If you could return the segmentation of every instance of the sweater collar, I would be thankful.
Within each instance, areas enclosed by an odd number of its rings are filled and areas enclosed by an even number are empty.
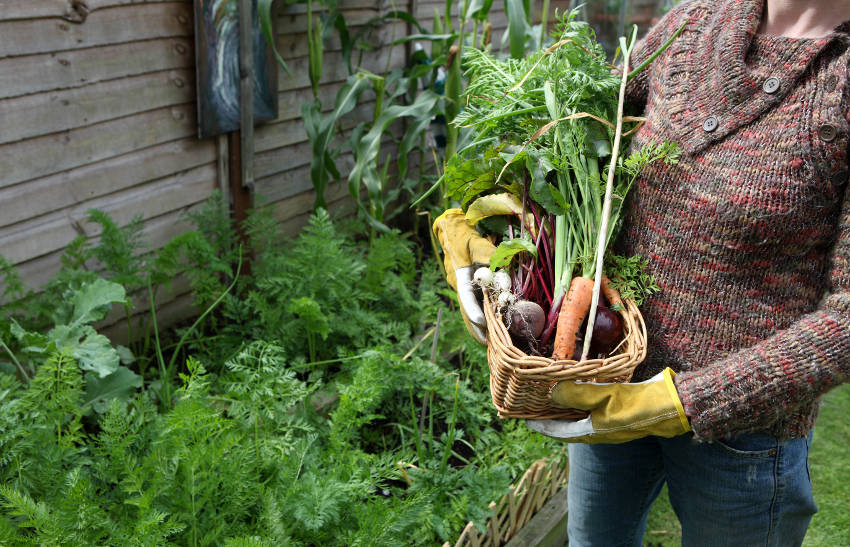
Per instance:
[[[692,39],[683,42],[671,61],[670,84],[664,89],[669,111],[670,123],[682,147],[687,151],[693,153],[749,123],[785,97],[824,48],[837,39],[847,40],[850,23],[841,24],[831,34],[819,39],[798,39],[757,34],[763,10],[763,0],[718,0],[716,9],[705,15],[705,20],[696,23]],[[769,79],[779,80],[777,90],[764,83]]]

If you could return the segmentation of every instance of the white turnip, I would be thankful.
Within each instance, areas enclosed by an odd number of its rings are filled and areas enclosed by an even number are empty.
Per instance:
[[[494,274],[493,281],[493,285],[495,289],[500,292],[507,291],[511,290],[511,281],[510,277],[507,272],[503,270],[499,270]]]
[[[486,266],[484,266],[477,269],[474,273],[473,278],[473,282],[477,285],[484,288],[488,288],[493,285],[494,275],[491,269]]]
[[[516,300],[516,296],[508,290],[499,293],[497,301],[499,308],[507,307],[511,307],[515,304]]]

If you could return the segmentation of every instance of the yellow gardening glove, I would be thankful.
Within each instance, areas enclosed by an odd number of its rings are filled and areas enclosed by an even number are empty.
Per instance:
[[[470,334],[482,344],[486,344],[485,332],[486,322],[481,306],[473,292],[472,279],[474,269],[483,265],[489,265],[490,259],[496,247],[488,240],[480,235],[466,220],[464,212],[459,209],[448,209],[433,222],[433,231],[443,250],[447,281],[457,292],[462,315]]]
[[[589,417],[579,420],[527,420],[528,427],[547,436],[571,442],[594,443],[621,443],[652,435],[663,437],[673,437],[687,432],[691,429],[673,381],[674,372],[670,368],[666,368],[648,381],[637,383],[594,383],[563,381],[556,385],[551,394],[553,402],[560,406],[590,411]]]

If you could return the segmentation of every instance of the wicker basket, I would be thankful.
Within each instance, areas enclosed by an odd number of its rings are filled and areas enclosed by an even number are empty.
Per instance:
[[[634,370],[646,357],[646,328],[642,317],[636,305],[630,300],[625,301],[626,309],[620,312],[624,322],[624,339],[610,355],[603,359],[590,359],[580,362],[569,360],[555,360],[540,356],[531,356],[513,346],[511,338],[494,301],[485,290],[484,301],[484,310],[487,321],[487,348],[492,401],[501,418],[551,419],[558,418],[577,418],[585,416],[586,412],[556,406],[551,400],[550,391],[555,384],[563,380],[590,380],[629,381]]]

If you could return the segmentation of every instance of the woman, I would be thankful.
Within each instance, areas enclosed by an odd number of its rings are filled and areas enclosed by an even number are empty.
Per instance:
[[[850,192],[845,192],[848,178],[850,2],[785,0],[695,0],[680,4],[655,26],[635,51],[633,66],[655,50],[684,23],[684,32],[628,88],[629,101],[644,110],[648,121],[634,139],[635,146],[672,139],[684,150],[678,165],[651,164],[633,185],[620,243],[623,253],[646,256],[661,291],[643,306],[650,353],[630,386],[561,382],[551,395],[558,404],[590,410],[588,420],[528,422],[537,431],[570,441],[569,545],[640,545],[650,505],[666,481],[672,505],[682,523],[683,545],[800,545],[815,509],[806,462],[820,395],[850,378]],[[460,230],[436,226],[448,260]],[[478,314],[467,304],[464,314],[474,322]],[[459,267],[460,293],[465,271]],[[462,253],[461,263],[476,259]]]

